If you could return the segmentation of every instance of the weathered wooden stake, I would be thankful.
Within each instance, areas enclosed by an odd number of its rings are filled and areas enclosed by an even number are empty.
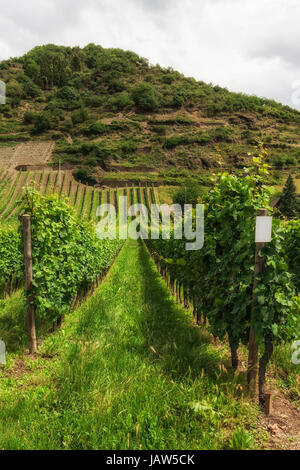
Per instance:
[[[32,294],[31,296],[33,275],[32,268],[32,258],[31,235],[31,224],[30,215],[22,215],[23,236],[24,246],[25,273],[25,289],[28,294],[27,301],[28,304],[27,309],[27,326],[28,332],[29,350],[31,355],[37,352],[37,343],[36,336],[35,317],[34,306],[31,304],[32,300]]]
[[[250,329],[249,341],[248,358],[248,367],[247,380],[250,390],[254,392],[256,391],[257,380],[258,362],[258,346],[256,342],[255,333],[252,326]],[[255,250],[255,266],[254,275],[253,292],[258,284],[257,275],[262,272],[263,268],[263,259],[259,255],[260,250],[265,247],[265,242],[257,242]],[[268,213],[267,209],[259,209],[257,216],[268,216]],[[253,293],[253,307],[257,300],[256,295]]]
[[[272,414],[272,393],[270,392],[266,392],[265,395],[265,408],[264,410],[266,415],[268,416]]]

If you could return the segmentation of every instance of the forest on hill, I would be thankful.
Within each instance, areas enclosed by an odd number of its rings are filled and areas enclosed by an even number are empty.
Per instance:
[[[105,49],[98,45],[90,44],[83,48],[48,45],[34,48],[22,57],[0,62],[0,78],[6,85],[7,104],[0,107],[0,155],[22,143],[40,141],[55,141],[55,149],[48,164],[57,164],[59,160],[66,168],[72,168],[81,180],[93,184],[100,181],[104,174],[131,172],[155,174],[167,182],[192,176],[197,173],[199,178],[217,168],[239,172],[251,159],[250,153],[261,141],[267,146],[269,163],[273,169],[273,179],[280,183],[281,175],[280,169],[289,168],[297,174],[300,160],[300,112],[271,100],[228,91],[224,88],[186,77],[171,68],[164,69],[158,65],[150,65],[148,61],[132,52],[119,49]]]

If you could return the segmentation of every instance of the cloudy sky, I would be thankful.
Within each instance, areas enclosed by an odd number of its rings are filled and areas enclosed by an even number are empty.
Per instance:
[[[51,43],[74,46],[78,45],[83,46],[92,42],[107,47],[117,47],[134,51],[146,58],[153,64],[159,63],[163,66],[170,66],[188,76],[223,86],[235,91],[242,91],[268,97],[300,109],[300,60],[299,48],[300,40],[300,0],[25,0],[10,0],[1,3],[0,18],[0,60],[21,55],[36,45]]]

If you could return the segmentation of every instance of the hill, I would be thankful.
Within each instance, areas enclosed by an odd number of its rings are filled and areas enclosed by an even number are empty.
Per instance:
[[[296,172],[300,165],[300,112],[271,100],[230,92],[226,89],[189,78],[172,69],[149,65],[148,61],[132,52],[115,49],[107,49],[90,44],[82,49],[50,45],[34,48],[22,57],[0,62],[0,78],[7,85],[7,105],[0,105],[0,166],[11,169],[42,170],[46,165],[57,169],[59,160],[65,170],[71,169],[77,178],[86,183],[119,184],[123,181],[144,181],[175,184],[186,178],[195,177],[205,184],[208,180],[208,172],[217,168],[227,168],[234,172],[244,167],[249,160],[249,153],[260,140],[268,147],[269,161],[274,169],[293,168]],[[275,172],[275,179],[280,180],[280,172]]]

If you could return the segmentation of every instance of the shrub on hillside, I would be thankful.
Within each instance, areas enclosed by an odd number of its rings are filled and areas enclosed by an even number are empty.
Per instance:
[[[45,112],[35,113],[30,111],[26,111],[24,114],[23,120],[24,124],[34,124],[34,132],[37,133],[41,133],[45,131],[50,129],[53,125],[51,118],[49,113],[44,111]]]
[[[57,91],[57,97],[68,102],[72,102],[78,99],[78,94],[77,90],[73,87],[68,86],[64,86]]]
[[[24,114],[23,120],[24,124],[33,124],[35,120],[36,113],[30,111],[26,111]]]
[[[123,157],[125,157],[129,156],[136,151],[138,147],[138,143],[134,140],[132,139],[128,139],[126,140],[122,140],[120,143],[119,148]]]
[[[131,108],[134,104],[134,102],[130,96],[130,95],[125,91],[115,96],[110,98],[107,104],[107,108],[112,111],[117,112],[122,110],[125,108]]]
[[[81,109],[75,111],[71,114],[71,118],[74,125],[79,124],[85,122],[88,118],[88,111],[83,107],[79,108]]]
[[[96,183],[96,180],[90,169],[86,167],[80,167],[73,172],[73,174],[76,180],[80,181],[81,183],[88,184],[92,185]]]
[[[89,93],[85,93],[85,94],[83,97],[83,101],[86,106],[96,108],[102,106],[106,98],[102,96],[94,94]]]
[[[150,112],[156,110],[159,106],[159,102],[156,91],[154,87],[148,83],[140,83],[135,86],[132,91],[132,98],[137,108],[143,111],[148,111]]]
[[[184,105],[185,99],[182,95],[178,94],[175,94],[173,98],[173,106],[176,108],[180,108]]]
[[[32,79],[23,73],[20,73],[16,78],[17,80],[21,85],[23,89],[23,93],[25,97],[34,98],[35,98],[41,95],[41,89],[34,83]]]
[[[50,117],[48,113],[44,112],[39,112],[41,113],[36,113],[34,117],[34,129],[35,133],[42,133],[50,129],[51,129],[52,125]]]
[[[232,142],[232,138],[233,132],[232,128],[223,126],[218,126],[220,127],[216,127],[211,133],[212,137],[216,140],[219,141]]]
[[[23,89],[20,83],[19,83],[15,80],[11,80],[7,83],[6,90],[6,94],[12,107],[18,106],[23,96]]]
[[[170,137],[165,140],[164,147],[168,149],[171,149],[179,145],[185,145],[190,143],[190,137],[187,135],[175,135]]]
[[[154,132],[159,135],[163,136],[166,135],[167,131],[167,126],[165,125],[153,125],[152,130]]]
[[[41,112],[36,115],[34,123],[34,127],[35,131],[39,133],[44,132],[50,129],[51,129],[52,125],[51,119],[48,113],[44,112]]]
[[[73,123],[71,119],[67,119],[62,123],[61,128],[62,130],[66,132],[71,132],[74,126],[73,127]]]
[[[98,122],[91,124],[89,127],[84,130],[84,134],[88,136],[102,135],[106,133],[107,129],[107,126],[101,122]]]
[[[116,78],[111,78],[108,82],[108,91],[111,93],[115,93],[122,92],[126,88],[123,82],[120,80]]]

